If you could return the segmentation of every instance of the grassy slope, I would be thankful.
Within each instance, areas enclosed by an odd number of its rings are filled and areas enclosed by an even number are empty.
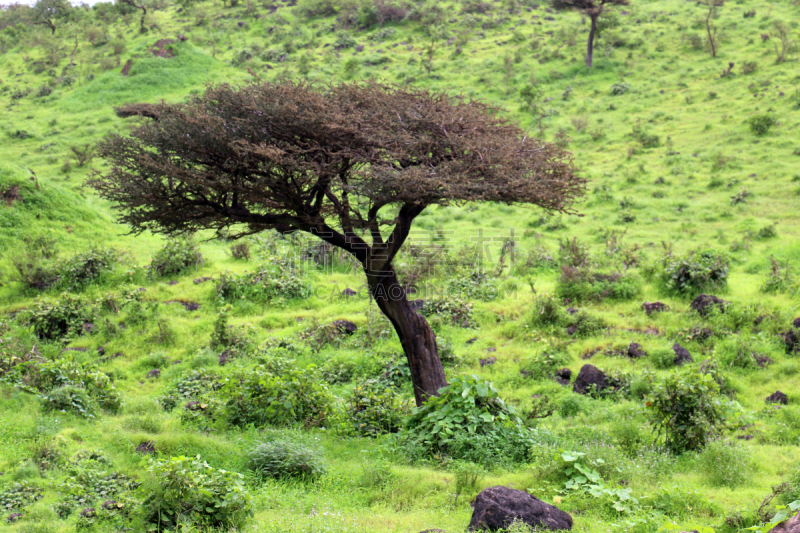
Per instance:
[[[285,6],[273,14],[256,7],[257,20],[242,7],[227,10],[203,1],[180,15],[173,6],[152,15],[159,28],[140,36],[133,25],[110,24],[108,34],[122,33],[128,44],[121,61],[133,56],[131,75],[125,79],[114,69],[102,73],[91,62],[112,51],[83,44],[78,54],[81,73],[73,87],[57,87],[51,96],[10,100],[8,91],[1,96],[0,135],[8,136],[0,148],[0,185],[13,179],[25,184],[23,203],[0,208],[0,269],[6,270],[21,233],[53,231],[67,253],[100,241],[131,252],[126,267],[145,264],[161,240],[153,236],[127,237],[105,204],[80,188],[86,169],[61,170],[71,145],[97,142],[106,132],[124,129],[110,107],[129,101],[179,101],[201,90],[205,81],[246,81],[250,75],[229,63],[244,49],[281,50],[291,40],[294,49],[286,62],[251,59],[244,64],[265,79],[300,76],[301,56],[308,55],[308,80],[373,79],[457,93],[498,103],[512,119],[535,128],[516,98],[520,87],[532,80],[542,84],[556,114],[546,120],[548,138],[561,129],[570,134],[577,164],[592,181],[590,190],[608,186],[610,199],[591,191],[580,208],[584,217],[563,218],[564,228],[548,231],[537,223],[541,212],[500,206],[432,209],[418,220],[419,229],[449,231],[454,244],[466,243],[483,226],[493,238],[514,230],[523,251],[541,242],[553,249],[558,238],[577,236],[601,253],[607,229],[626,230],[625,243],[640,245],[649,260],[657,256],[661,241],[672,241],[678,250],[709,246],[722,249],[747,239],[750,247],[734,252],[736,262],[725,298],[740,304],[756,302],[780,310],[784,318],[797,315],[795,297],[764,295],[758,290],[769,269],[768,255],[793,262],[799,257],[796,172],[798,123],[796,63],[774,64],[773,41],[761,42],[773,19],[791,21],[799,9],[784,2],[726,4],[717,22],[726,35],[717,58],[691,48],[685,36],[703,33],[693,22],[701,15],[696,5],[672,0],[631,5],[617,33],[632,45],[603,52],[609,39],[601,40],[594,70],[581,66],[586,23],[576,14],[548,14],[541,8],[512,16],[496,29],[474,30],[460,55],[441,41],[429,76],[418,63],[429,38],[421,26],[406,22],[381,43],[369,39],[377,30],[351,32],[364,51],[332,50],[337,35],[323,30],[334,18],[307,21]],[[194,355],[206,345],[215,313],[212,285],[194,285],[191,278],[248,266],[229,258],[224,243],[203,244],[207,262],[197,273],[179,278],[176,286],[134,278],[148,289],[147,298],[163,302],[180,298],[204,304],[195,314],[167,304],[160,311],[175,323],[180,341],[165,348],[132,331],[114,339],[88,337],[73,343],[91,350],[76,357],[91,360],[97,345],[126,356],[101,365],[114,374],[127,402],[124,414],[88,424],[64,414],[53,431],[69,437],[70,449],[102,448],[112,455],[118,468],[134,474],[139,467],[132,447],[149,438],[167,453],[201,454],[213,464],[242,471],[242,445],[256,435],[227,433],[203,436],[181,427],[177,418],[160,413],[152,400],[176,375],[210,361]],[[466,499],[451,507],[452,473],[406,465],[389,453],[398,480],[391,490],[363,488],[362,465],[379,461],[382,450],[369,441],[320,436],[332,465],[330,477],[313,487],[276,483],[256,492],[258,530],[415,531],[431,527],[461,530],[471,514]],[[516,380],[520,366],[543,345],[543,333],[524,327],[531,295],[524,283],[515,299],[475,304],[480,331],[443,327],[439,333],[451,339],[466,363],[448,373],[477,373],[495,381],[503,396],[526,406],[532,394],[566,395],[556,384]],[[671,484],[708,496],[716,506],[712,516],[700,510],[682,524],[719,524],[730,511],[751,509],[789,470],[798,445],[775,447],[767,437],[745,443],[757,467],[747,485],[733,489],[710,486],[690,456],[673,462],[661,479],[635,472],[652,468],[650,455],[624,464],[636,496],[644,496]],[[574,373],[582,366],[581,354],[597,347],[640,342],[648,349],[670,346],[673,339],[639,333],[651,326],[669,333],[694,323],[683,313],[688,302],[660,295],[654,286],[647,285],[638,300],[590,306],[616,328],[602,336],[574,342],[568,348]],[[254,324],[261,338],[296,335],[307,321],[346,318],[367,326],[367,305],[316,300],[275,308],[239,303],[235,321]],[[4,418],[0,464],[9,471],[28,454],[34,428],[49,423],[31,397],[6,389],[0,408]],[[732,372],[744,410],[760,414],[765,396],[779,387],[797,404],[797,361],[776,352],[768,370]],[[542,427],[610,430],[627,417],[643,424],[640,405],[632,402],[585,401],[578,416],[544,420]],[[37,58],[42,49],[33,47],[0,56],[2,86],[37,88],[48,80],[24,67],[25,55]],[[488,474],[481,486],[513,483],[549,500],[554,489],[535,478],[530,468]],[[595,511],[575,517],[577,529],[587,531],[623,530],[623,519]],[[330,359],[367,364],[369,356],[354,346],[300,358],[324,366]],[[171,59],[148,57],[153,41],[181,33],[190,37]],[[776,113],[782,123],[761,139],[751,134],[744,120],[767,110]],[[0,302],[7,311],[27,306],[32,299],[11,282],[0,288]],[[603,368],[637,372],[650,365],[597,354],[591,362]],[[638,309],[639,302],[659,299],[670,304],[676,312],[647,319]],[[152,366],[152,351],[184,363],[166,366],[159,381],[142,378]],[[660,137],[660,147],[645,150],[630,136],[635,124]],[[314,274],[318,283],[360,286],[359,277],[342,272],[330,276]],[[746,235],[776,222],[778,237],[764,242]],[[619,223],[620,199],[632,198],[634,223]],[[498,364],[481,369],[476,361],[491,347],[497,347]],[[557,272],[537,274],[537,290],[552,291]],[[103,287],[88,289],[93,296],[127,279],[123,267]],[[745,204],[731,205],[729,198],[745,186],[753,194]],[[464,28],[464,15],[444,26],[449,37]],[[390,338],[373,349],[378,353],[396,352],[400,347]],[[609,88],[616,82],[628,83],[630,92],[614,97]],[[770,419],[756,416],[757,430],[769,435]],[[736,61],[734,76],[718,78],[727,62]],[[713,353],[713,346],[689,345],[694,355]],[[557,48],[564,58],[540,63],[535,56],[551,55]],[[756,61],[758,70],[745,76],[740,70],[746,61]],[[586,117],[589,126],[577,133],[571,119]],[[41,188],[33,190],[26,167],[36,171]],[[206,27],[193,26],[200,10],[206,14]],[[157,420],[150,433],[142,428],[142,418]],[[33,135],[21,140],[10,136],[22,128]],[[585,502],[566,502],[566,510],[579,511]],[[742,17],[750,8],[758,11],[756,18]],[[207,42],[216,37],[216,58]],[[41,510],[57,497],[50,491]],[[44,32],[34,40],[46,44]],[[575,33],[575,45],[564,44]]]

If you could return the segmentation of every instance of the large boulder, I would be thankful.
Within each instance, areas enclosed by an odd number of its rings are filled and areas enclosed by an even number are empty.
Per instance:
[[[647,356],[647,353],[642,349],[641,345],[633,341],[629,346],[627,350],[627,356],[630,358],[635,359]]]
[[[517,519],[532,527],[554,530],[571,530],[573,522],[572,517],[563,511],[534,497],[525,491],[512,489],[502,486],[495,486],[483,490],[475,499],[472,517],[468,527],[468,531],[484,530],[489,531],[496,531],[508,528]]]
[[[769,533],[800,533],[800,512],[792,518],[780,523],[772,529],[771,529]]]
[[[707,316],[716,305],[720,312],[724,312],[725,306],[730,303],[713,295],[699,294],[690,305],[691,309],[695,310],[702,316]]]
[[[666,304],[656,301],[658,302],[647,302],[643,303],[641,307],[645,312],[649,316],[655,313],[661,312],[669,310],[669,308]]]
[[[332,323],[339,333],[344,334],[350,335],[354,334],[357,330],[356,324],[350,321],[344,320],[337,320]]]
[[[677,343],[675,343],[672,348],[676,355],[674,362],[675,366],[680,366],[685,363],[689,363],[693,362],[693,358],[688,350]]]
[[[788,403],[788,398],[786,394],[778,390],[774,393],[770,395],[766,398],[766,403],[774,403],[778,404],[787,405]]]
[[[608,383],[606,379],[606,375],[596,367],[587,363],[581,368],[577,377],[573,385],[573,391],[580,394],[587,394],[593,385],[597,391],[604,389],[608,387]]]

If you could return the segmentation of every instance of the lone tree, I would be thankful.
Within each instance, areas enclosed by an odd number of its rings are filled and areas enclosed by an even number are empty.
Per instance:
[[[65,18],[69,13],[72,8],[70,4],[65,0],[37,0],[33,7],[33,24],[47,26],[51,31],[51,35],[55,34],[57,28],[53,21]]]
[[[629,0],[551,0],[550,2],[553,8],[557,10],[575,10],[588,16],[591,21],[591,27],[588,38],[586,60],[586,67],[591,68],[593,64],[593,51],[594,41],[597,31],[597,21],[601,14],[610,6],[629,5]]]
[[[525,135],[518,126],[497,116],[496,109],[458,97],[376,84],[342,84],[318,89],[300,82],[255,83],[237,89],[228,85],[213,86],[187,104],[151,105],[147,115],[155,119],[137,126],[129,136],[111,135],[98,146],[98,154],[112,163],[109,172],[95,174],[90,183],[105,198],[116,203],[121,212],[119,219],[138,233],[146,230],[171,235],[210,229],[235,238],[271,229],[308,232],[351,253],[363,267],[370,293],[394,326],[408,359],[417,405],[447,384],[434,334],[426,320],[413,309],[391,263],[407,238],[414,219],[428,206],[480,201],[538,205],[550,211],[571,212],[571,203],[585,192],[585,180],[575,174],[570,152]]]
[[[726,0],[698,0],[698,5],[706,6],[707,12],[705,22],[707,33],[707,40],[712,57],[716,57],[717,49],[719,42],[717,34],[717,28],[713,21],[717,16],[717,8],[722,7]]]

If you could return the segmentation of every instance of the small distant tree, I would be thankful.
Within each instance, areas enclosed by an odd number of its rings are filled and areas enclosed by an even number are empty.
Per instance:
[[[57,28],[54,22],[55,21],[66,16],[71,8],[71,6],[66,0],[38,0],[33,7],[33,24],[44,25],[51,29],[51,34],[55,34]]]
[[[717,15],[717,9],[724,5],[725,0],[699,0],[698,4],[705,6],[707,10],[705,23],[707,32],[707,41],[708,41],[712,57],[716,57],[718,44],[717,29],[713,22]]]
[[[587,44],[586,65],[590,69],[593,64],[593,54],[594,42],[597,31],[597,23],[598,19],[609,7],[629,5],[629,0],[550,0],[551,6],[557,10],[572,10],[577,11],[586,15],[590,18],[591,26]]]
[[[141,124],[128,136],[112,134],[99,145],[98,153],[112,164],[105,174],[96,173],[90,183],[103,197],[117,204],[120,220],[139,232],[150,231],[174,235],[209,229],[234,238],[270,230],[307,232],[351,254],[363,268],[371,295],[392,324],[407,356],[417,405],[447,385],[434,334],[424,317],[413,309],[392,263],[409,235],[414,219],[430,205],[457,205],[472,201],[538,205],[552,212],[571,212],[571,204],[585,192],[585,180],[576,175],[569,151],[526,135],[518,126],[499,116],[498,110],[481,103],[447,95],[376,84],[343,84],[317,89],[304,83],[288,82],[258,83],[237,88],[226,85],[213,86],[186,104],[152,106],[154,121]]]
[[[120,2],[130,6],[136,9],[140,9],[142,11],[142,15],[140,19],[140,32],[143,33],[147,32],[145,25],[145,21],[147,13],[147,7],[143,4],[138,4],[133,0],[119,0]]]
[[[776,19],[773,23],[774,31],[773,29],[772,36],[776,38],[775,47],[777,59],[776,60],[778,63],[785,62],[787,54],[796,48],[791,36],[791,28],[784,22]]]

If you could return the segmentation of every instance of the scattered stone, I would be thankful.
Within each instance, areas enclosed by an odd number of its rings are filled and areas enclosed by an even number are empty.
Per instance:
[[[676,342],[672,348],[676,355],[674,362],[675,366],[680,366],[686,363],[692,363],[693,359],[689,351]]]
[[[7,517],[6,522],[8,523],[12,523],[17,521],[23,517],[23,513],[12,513]]]
[[[715,305],[721,313],[724,313],[725,307],[729,302],[712,295],[700,294],[693,301],[690,305],[690,308],[698,312],[702,316],[707,316]]]
[[[769,533],[800,533],[800,511],[798,514],[786,521],[780,523],[769,531]]]
[[[171,300],[164,303],[169,304],[173,304],[177,303],[183,305],[187,311],[195,311],[201,308],[200,304],[193,302],[186,301],[180,300]]]
[[[565,310],[571,315],[574,315],[578,313],[578,309],[574,307],[570,307]]]
[[[354,334],[357,330],[357,326],[353,322],[345,320],[337,320],[333,322],[333,324],[339,333],[350,335]]]
[[[153,369],[147,373],[147,377],[155,379],[160,377],[161,371],[160,369]]]
[[[68,351],[73,351],[86,352],[87,350],[87,348],[81,347],[67,347],[62,350],[62,353]]]
[[[487,352],[492,353],[496,352],[496,348],[492,347],[490,347],[486,349]]]
[[[647,302],[643,303],[641,307],[648,317],[652,314],[669,310],[669,306],[661,302]]]
[[[766,400],[767,403],[774,403],[784,405],[788,405],[788,399],[787,395],[780,391],[776,391],[776,392],[767,397]]]
[[[343,290],[341,294],[341,295],[345,297],[349,297],[357,295],[357,292],[348,287]]]
[[[479,361],[481,367],[492,365],[496,364],[497,359],[496,357],[489,357],[491,358],[481,359]]]
[[[748,441],[753,439],[754,438],[753,435],[749,435],[740,435],[736,437],[737,439],[742,440]]]
[[[168,285],[173,286],[178,284],[178,281],[176,280],[171,280],[168,284]]]
[[[228,350],[225,350],[219,355],[218,360],[218,364],[221,366],[225,366],[229,358],[230,354]]]
[[[571,530],[573,522],[571,516],[557,508],[538,499],[524,491],[501,486],[495,486],[484,490],[475,498],[472,517],[468,527],[468,531],[482,530],[495,531],[506,529],[517,519],[532,527],[554,530]]]
[[[425,530],[420,532],[421,533],[447,533],[443,530],[439,529],[429,529]]]
[[[793,321],[793,327],[798,328],[800,328],[800,316]]]
[[[213,278],[210,277],[201,277],[193,280],[193,283],[196,284],[205,283],[203,282],[209,281]]]
[[[797,331],[793,329],[788,331],[783,334],[783,339],[786,349],[787,353],[793,353],[800,352],[800,335]]]
[[[245,22],[243,21],[240,21],[236,23],[239,28],[244,28],[245,26]]]
[[[642,349],[641,345],[633,341],[629,346],[627,352],[627,356],[630,358],[635,359],[647,356],[647,353]]]
[[[556,381],[565,386],[570,383],[572,371],[568,368],[563,368],[556,371],[555,375]]]
[[[175,42],[173,39],[160,39],[154,44],[154,48],[150,50],[155,57],[169,58],[175,56],[174,51],[170,48],[167,47]]]
[[[146,454],[155,454],[155,444],[151,441],[144,441],[136,447],[135,451],[139,453]]]
[[[97,348],[98,355],[103,356],[105,355],[105,348],[102,346],[101,346]]]
[[[472,338],[466,341],[467,346],[468,345],[470,345],[478,340],[478,338]]]
[[[130,70],[132,66],[132,59],[128,59],[123,67],[121,71],[121,75],[127,77],[129,74]]]
[[[108,510],[117,509],[118,505],[116,501],[114,500],[106,500],[101,504],[101,508]]]
[[[85,334],[90,335],[94,334],[97,330],[97,326],[93,323],[89,322],[85,322],[83,325],[83,330]]]
[[[753,354],[754,357],[757,364],[760,368],[765,368],[769,365],[773,363],[773,360],[769,357],[765,355],[759,354]]]
[[[89,508],[85,508],[79,513],[81,517],[88,518],[92,518],[96,516],[96,512],[94,508],[88,507]]]
[[[587,394],[590,388],[594,388],[594,390],[599,391],[608,387],[608,383],[606,379],[606,375],[596,367],[587,363],[581,369],[573,385],[573,392],[580,394]]]

